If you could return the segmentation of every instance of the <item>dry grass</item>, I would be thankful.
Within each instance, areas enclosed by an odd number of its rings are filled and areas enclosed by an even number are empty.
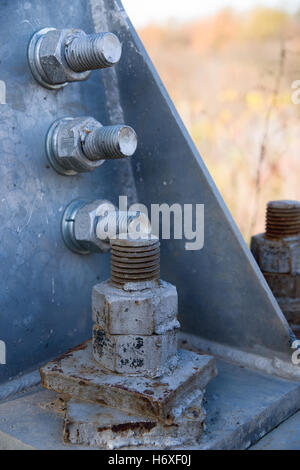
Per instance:
[[[300,140],[300,105],[291,104],[292,81],[300,79],[300,17],[291,17],[277,10],[260,9],[246,15],[239,15],[227,10],[212,18],[187,25],[150,26],[138,32],[196,144],[206,164],[247,241],[251,234],[263,231],[265,206],[269,199],[300,199],[300,158],[299,154]]]

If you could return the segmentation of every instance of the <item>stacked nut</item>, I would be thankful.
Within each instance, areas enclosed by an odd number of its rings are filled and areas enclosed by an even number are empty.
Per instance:
[[[113,372],[124,374],[134,374],[155,377],[162,375],[167,369],[175,366],[177,357],[177,330],[180,326],[177,319],[178,301],[176,288],[172,285],[160,280],[159,243],[157,238],[145,236],[137,240],[127,238],[120,238],[111,241],[111,279],[95,286],[92,293],[92,308],[94,325],[93,330],[93,350],[94,358],[105,368]]]
[[[266,221],[266,232],[252,237],[251,245],[251,249],[255,258],[280,306],[287,319],[295,330],[298,330],[300,325],[300,203],[296,201],[272,201],[268,203]]]
[[[42,385],[46,388],[55,391],[67,398],[65,410],[63,437],[66,443],[78,444],[111,449],[136,447],[151,448],[179,448],[184,445],[198,445],[203,433],[206,414],[203,404],[204,393],[207,385],[217,373],[214,358],[187,350],[177,350],[177,292],[175,287],[160,280],[159,241],[155,238],[142,237],[138,240],[134,240],[120,232],[119,238],[111,240],[111,279],[93,287],[92,302],[94,326],[92,339],[80,345],[41,368]]]

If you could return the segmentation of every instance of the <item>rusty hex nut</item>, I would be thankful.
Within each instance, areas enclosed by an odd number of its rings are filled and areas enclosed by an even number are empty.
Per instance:
[[[135,334],[146,335],[161,334],[172,329],[181,327],[177,318],[178,308],[178,297],[176,287],[164,281],[160,281],[160,285],[153,284],[153,287],[134,291],[127,291],[114,286],[109,280],[95,286],[92,291],[92,317],[94,322],[105,331],[112,335],[122,335]]]
[[[134,375],[145,375],[150,377],[154,377],[162,375],[165,368],[169,366],[170,361],[177,360],[177,334],[176,330],[172,330],[160,335],[142,336],[144,335],[111,335],[94,323],[93,330],[93,351],[94,359],[104,368],[116,373]]]
[[[266,280],[275,297],[287,320],[287,321],[293,325],[300,325],[300,274],[267,273],[263,273]]]
[[[261,270],[265,273],[273,273],[296,274],[300,274],[300,236],[297,235],[280,239],[268,239],[265,234],[259,234],[251,238],[251,250]]]

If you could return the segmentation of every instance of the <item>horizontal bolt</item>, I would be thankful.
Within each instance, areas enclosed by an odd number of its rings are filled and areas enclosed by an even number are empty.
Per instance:
[[[49,129],[46,140],[46,147],[48,160],[52,166],[58,173],[70,176],[79,173],[93,171],[104,163],[105,159],[115,159],[129,157],[135,152],[137,145],[137,136],[134,130],[130,127],[125,125],[105,126],[91,117],[84,117],[74,118],[66,117],[54,122]]]
[[[83,151],[87,158],[92,161],[104,159],[125,158],[133,155],[137,147],[137,136],[135,132],[131,127],[123,125],[118,125],[114,126],[107,126],[95,129],[86,135],[83,145]]]
[[[69,29],[43,28],[35,33],[31,38],[28,49],[28,59],[30,68],[35,79],[43,86],[49,89],[59,89],[71,82],[87,80],[92,70],[97,69],[101,69],[113,66],[119,62],[122,51],[122,46],[118,38],[115,34],[108,32],[93,34],[87,34],[83,31],[79,29]]]
[[[121,234],[129,234],[138,230],[141,233],[151,233],[151,225],[149,219],[145,214],[139,212],[135,212],[113,210],[108,212],[104,219],[104,224],[103,219],[98,221],[96,225],[96,236],[101,240],[106,240],[111,239]]]
[[[137,226],[140,233],[150,233],[151,227],[148,217],[144,213],[134,212],[118,211],[116,207],[108,201],[104,200],[87,201],[79,199],[71,202],[67,207],[64,212],[62,220],[62,233],[65,243],[70,250],[82,254],[88,254],[91,252],[107,252],[110,248],[110,240],[115,238],[122,234],[135,232]],[[147,262],[153,261],[149,258]]]
[[[90,34],[82,34],[78,36],[74,36],[66,45],[65,52],[65,58],[70,68],[76,72],[82,72],[95,69],[111,67],[112,66],[119,62],[121,56],[122,48],[120,41],[115,34],[107,32],[108,33]]]

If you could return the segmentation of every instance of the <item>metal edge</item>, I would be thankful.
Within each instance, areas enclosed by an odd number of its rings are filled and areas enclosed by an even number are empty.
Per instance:
[[[61,222],[61,231],[64,242],[68,249],[77,254],[83,255],[87,255],[91,253],[90,251],[80,245],[75,238],[74,233],[74,223],[76,215],[79,209],[89,202],[89,201],[82,199],[76,199],[71,202],[66,208],[63,214]]]

